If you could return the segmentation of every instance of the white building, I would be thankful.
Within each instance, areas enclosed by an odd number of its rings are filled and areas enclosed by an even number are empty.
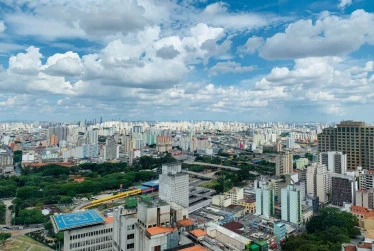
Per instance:
[[[89,210],[75,213],[65,214],[51,216],[53,226],[56,232],[64,231],[64,251],[100,250],[107,251],[112,251],[113,225],[113,217],[104,218],[97,210]]]
[[[286,148],[290,149],[295,148],[295,139],[291,138],[286,138],[285,145],[286,143]]]
[[[340,174],[345,174],[347,171],[347,155],[340,152],[331,151],[329,152],[321,152],[320,155],[320,163],[326,165],[329,172],[332,172]]]
[[[129,212],[121,206],[114,210],[113,215],[114,220],[113,225],[113,251],[119,251],[123,250],[130,251],[135,251],[135,224],[137,221],[137,215]]]
[[[327,169],[326,165],[318,163],[319,162],[313,162],[306,170],[306,178],[307,190],[307,194],[313,194],[313,196],[318,196],[321,203],[327,203],[329,200],[329,195],[331,195],[331,173],[327,171]]]
[[[293,185],[289,185],[285,188],[281,189],[281,198],[282,196],[281,205],[281,219],[285,221],[297,224],[301,223],[303,218],[302,215],[301,193],[299,189],[298,189]]]
[[[267,218],[270,218],[274,213],[274,191],[273,189],[268,187],[269,186],[263,186],[259,188],[256,188],[256,215],[262,215]]]
[[[181,168],[181,164],[162,164],[162,172],[159,176],[159,197],[163,200],[169,202],[174,202],[184,207],[189,208],[189,176],[187,173],[183,173]]]
[[[364,190],[372,188],[374,188],[374,172],[373,170],[369,170],[365,169],[361,171],[359,175],[359,189]]]

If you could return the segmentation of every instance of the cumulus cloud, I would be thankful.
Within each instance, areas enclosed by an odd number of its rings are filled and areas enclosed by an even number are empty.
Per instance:
[[[271,37],[266,39],[265,43],[260,49],[260,55],[267,59],[283,59],[298,58],[316,56],[343,56],[358,49],[365,44],[374,44],[374,38],[374,14],[361,10],[357,10],[347,17],[340,17],[333,15],[327,15],[313,22],[312,20],[300,20],[294,23],[289,24],[284,33],[278,33]]]
[[[44,68],[44,72],[48,74],[49,75],[73,77],[74,76],[78,76],[82,74],[84,70],[84,67],[78,54],[70,51],[67,52],[63,54],[59,53],[55,54],[47,59],[47,63],[46,64],[43,68]]]
[[[216,75],[220,73],[242,73],[252,71],[256,68],[253,66],[243,66],[239,63],[231,61],[227,61],[223,62],[219,62],[208,70],[211,75]]]
[[[26,49],[26,53],[19,53],[15,56],[11,56],[9,59],[9,70],[21,74],[36,74],[40,69],[42,64],[41,61],[42,54],[39,52],[39,48],[33,47],[35,46],[30,46],[30,47]]]
[[[352,4],[352,0],[340,0],[338,6],[338,8],[343,10],[346,7]]]

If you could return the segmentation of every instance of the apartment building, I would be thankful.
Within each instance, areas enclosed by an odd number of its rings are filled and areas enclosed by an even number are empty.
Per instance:
[[[341,152],[347,155],[347,168],[350,169],[356,170],[358,166],[362,166],[365,169],[374,169],[374,126],[367,126],[364,122],[354,121],[343,121],[334,128],[325,128],[321,134],[318,134],[318,149],[320,152],[337,151]]]
[[[276,166],[276,176],[279,176],[291,173],[293,170],[293,154],[290,152],[286,152],[286,153],[276,156],[275,160]]]

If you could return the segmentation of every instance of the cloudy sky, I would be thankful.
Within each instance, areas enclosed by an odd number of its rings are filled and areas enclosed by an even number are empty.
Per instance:
[[[282,121],[338,121],[342,119],[358,119],[371,121],[374,108],[374,6],[371,0],[323,0],[319,1],[303,0],[235,0],[224,2],[189,0],[96,0],[88,1],[66,0],[0,0],[0,120],[50,120],[69,121],[95,118],[137,120],[191,120]]]

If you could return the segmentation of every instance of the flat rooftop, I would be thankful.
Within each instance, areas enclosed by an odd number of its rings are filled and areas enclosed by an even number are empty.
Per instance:
[[[90,210],[74,213],[56,215],[52,216],[52,221],[58,233],[59,230],[60,231],[72,229],[84,227],[92,225],[101,224],[105,222],[105,219],[97,210],[94,209]]]

